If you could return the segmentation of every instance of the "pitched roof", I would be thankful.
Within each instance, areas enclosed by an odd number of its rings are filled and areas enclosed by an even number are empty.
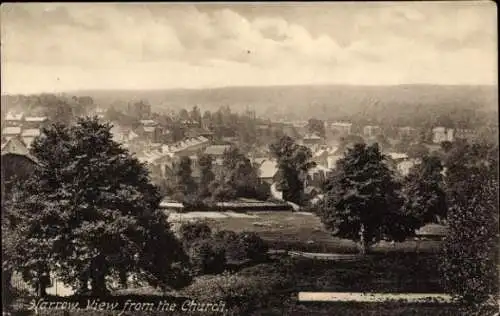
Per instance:
[[[21,127],[5,127],[2,131],[2,135],[20,135],[21,133]]]
[[[392,159],[396,160],[399,159],[407,159],[408,157],[408,155],[404,153],[402,153],[392,152],[387,155]]]
[[[145,132],[153,132],[155,131],[155,127],[153,126],[144,126],[143,128]]]
[[[40,135],[41,133],[39,129],[26,129],[22,131],[22,137],[35,137]]]
[[[336,127],[351,127],[352,125],[352,123],[344,122],[334,122],[329,126]]]
[[[230,145],[213,145],[206,148],[205,153],[206,154],[212,155],[219,156],[223,155],[225,151],[231,147]]]
[[[10,121],[8,120],[15,121],[19,121],[23,119],[24,113],[20,113],[8,112],[5,118],[6,121]]]
[[[29,152],[26,145],[19,139],[17,138],[11,138],[8,140],[3,144],[2,143],[1,151],[2,155],[7,154],[13,154],[24,155],[29,157]]]
[[[321,137],[315,134],[311,135],[308,135],[304,137],[304,140],[321,140]]]
[[[27,122],[43,122],[47,120],[48,118],[44,116],[42,117],[26,117],[25,120]]]
[[[145,120],[140,120],[140,124],[150,126],[159,124],[156,121],[149,119]]]

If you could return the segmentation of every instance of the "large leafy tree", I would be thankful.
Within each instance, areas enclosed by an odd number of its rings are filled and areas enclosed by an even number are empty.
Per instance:
[[[203,154],[199,156],[200,179],[198,186],[198,195],[200,199],[204,199],[210,197],[211,192],[210,191],[210,185],[215,179],[215,175],[212,169],[213,163],[213,158],[211,155]]]
[[[96,119],[81,119],[73,126],[57,124],[43,130],[41,137],[35,140],[31,150],[38,163],[31,178],[26,182],[7,208],[7,217],[9,229],[19,232],[20,237],[16,242],[15,250],[4,265],[20,271],[29,282],[34,278],[39,280],[50,272],[56,275],[64,282],[84,292],[88,291],[88,280],[91,284],[91,292],[96,295],[107,292],[105,277],[130,273],[156,286],[179,285],[188,280],[182,272],[181,264],[186,258],[181,246],[171,231],[166,217],[158,208],[160,198],[157,188],[151,184],[146,168],[117,143],[111,140],[110,125],[101,123]]]
[[[380,151],[377,144],[369,146],[362,144],[357,144],[352,148],[348,149],[344,157],[338,160],[336,168],[328,182],[326,196],[319,210],[319,214],[322,221],[328,229],[332,230],[333,235],[354,240],[360,244],[360,252],[364,254],[368,250],[369,246],[384,238],[400,241],[415,232],[415,223],[413,217],[405,213],[402,207],[403,200],[400,196],[400,184],[395,181],[393,174],[387,165],[386,158]]]
[[[304,184],[304,178],[310,168],[314,166],[314,162],[311,161],[312,155],[311,151],[307,147],[296,144],[294,140],[287,136],[283,136],[277,142],[270,145],[270,151],[277,160],[278,164],[278,173],[277,178],[278,189],[283,191],[283,197],[285,200],[297,203],[301,203],[303,194]]]
[[[236,147],[232,146],[224,152],[223,157],[222,168],[210,186],[212,191],[212,197],[214,201],[227,201],[239,197],[244,197],[253,198],[258,196],[258,189],[259,183],[257,170],[248,158]]]
[[[238,197],[255,197],[258,183],[258,179],[257,170],[248,158],[236,147],[233,146],[224,152],[223,157],[223,172],[228,174],[230,183],[234,188]]]
[[[443,168],[441,161],[438,156],[425,156],[420,164],[414,166],[404,180],[403,193],[405,200],[404,206],[408,214],[412,214],[418,221],[420,226],[433,222],[438,222],[446,218],[447,209],[442,172]]]
[[[441,270],[442,268],[444,285],[448,292],[455,295],[464,301],[478,307],[492,295],[498,295],[498,270],[497,266],[498,260],[499,227],[498,208],[498,181],[491,179],[473,186],[473,190],[469,191],[468,196],[453,203],[449,211],[448,224],[448,232],[444,243]],[[478,181],[477,177],[471,181]]]
[[[174,192],[178,200],[183,200],[188,196],[196,193],[197,187],[196,183],[192,176],[192,167],[191,169],[192,162],[190,158],[186,156],[182,156],[179,161],[175,163],[174,168],[175,177],[176,181]]]
[[[498,146],[484,143],[470,144],[466,142],[460,141],[452,144],[447,152],[445,157],[447,202],[449,206],[448,215],[448,233],[445,240],[442,268],[445,287],[451,293],[472,304],[477,307],[492,295],[498,295],[498,272],[497,268],[499,235],[498,200]]]

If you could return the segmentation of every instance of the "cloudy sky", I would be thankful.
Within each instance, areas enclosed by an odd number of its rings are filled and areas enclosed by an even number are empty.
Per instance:
[[[83,89],[140,89],[195,88],[243,85],[331,84],[385,84],[419,83],[454,84],[497,84],[497,62],[496,8],[493,2],[461,2],[299,3],[196,4],[192,3],[162,4],[103,3],[41,4],[3,4],[1,10],[2,89],[4,93],[21,93]]]

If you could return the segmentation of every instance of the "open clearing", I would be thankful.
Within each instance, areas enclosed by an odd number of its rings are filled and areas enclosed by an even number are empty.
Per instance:
[[[205,212],[171,213],[169,217],[170,221],[179,223],[180,222],[197,220],[205,222],[215,231],[230,230],[237,232],[246,231],[256,232],[270,244],[270,248],[314,252],[333,252],[348,253],[357,252],[356,244],[350,240],[332,237],[330,233],[325,230],[320,220],[315,214],[306,212],[278,211],[259,211],[257,212]],[[373,246],[372,251],[379,252],[405,251],[412,252],[436,252],[439,248],[440,242],[436,240],[419,240],[410,239],[402,243],[381,242]]]

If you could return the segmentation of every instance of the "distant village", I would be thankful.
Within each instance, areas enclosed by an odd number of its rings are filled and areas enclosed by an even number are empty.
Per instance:
[[[420,142],[430,152],[439,150],[441,142],[452,142],[456,139],[474,140],[478,135],[472,129],[456,129],[439,126],[434,127],[431,131],[422,131],[410,126],[397,127],[390,136],[381,126],[356,126],[350,122],[324,121],[312,119],[308,121],[273,121],[262,119],[256,121],[255,132],[258,140],[270,140],[279,131],[293,138],[298,143],[311,149],[316,166],[309,170],[305,188],[308,194],[320,194],[320,188],[331,170],[335,168],[336,161],[342,157],[347,143],[362,140],[368,143],[378,142],[387,156],[391,158],[394,167],[402,177],[408,173],[411,167],[419,162],[419,157],[408,153],[409,145]],[[213,156],[213,167],[215,174],[221,165],[224,152],[232,146],[240,146],[240,139],[236,137],[226,137],[218,140],[214,140],[214,133],[202,118],[198,121],[192,120],[180,120],[186,136],[181,140],[173,141],[166,137],[173,132],[168,124],[164,124],[153,118],[151,106],[143,102],[137,102],[128,106],[128,115],[140,118],[138,125],[134,127],[122,125],[118,122],[111,120],[113,139],[124,146],[149,168],[152,181],[158,185],[160,180],[173,176],[173,165],[181,157],[190,157],[192,164],[192,178],[199,178],[198,158],[201,153]],[[29,149],[33,141],[41,132],[41,128],[51,123],[47,116],[33,116],[28,113],[21,113],[10,111],[5,115],[2,130],[2,155],[10,153],[29,157]],[[276,162],[269,152],[268,148],[269,144],[264,141],[244,152],[258,170],[259,181],[272,185],[278,170]],[[104,120],[109,120],[106,109],[96,108],[87,114]],[[322,125],[314,131],[311,127],[312,120]],[[421,141],[421,133],[429,135],[426,143]]]

